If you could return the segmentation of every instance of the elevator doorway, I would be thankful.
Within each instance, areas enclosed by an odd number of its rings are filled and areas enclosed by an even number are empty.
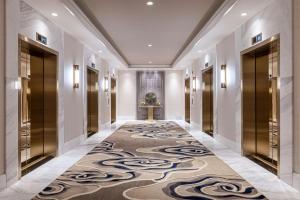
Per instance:
[[[185,81],[185,121],[188,123],[190,123],[190,78],[186,78]]]
[[[204,132],[212,136],[213,136],[213,68],[211,67],[208,68],[202,71],[202,126],[203,132]]]
[[[116,121],[116,80],[115,78],[111,78],[111,124],[115,123]]]
[[[19,90],[19,145],[19,156],[20,176],[23,176],[47,161],[56,156],[57,148],[57,63],[58,53],[27,38],[26,39],[21,36],[19,38]]]
[[[99,88],[98,79],[98,71],[92,68],[88,67],[87,70],[87,136],[89,137],[98,132],[98,92]]]
[[[279,59],[280,55],[279,50],[279,38],[275,39],[273,38],[262,43],[258,46],[242,52],[242,94],[243,101],[242,99],[243,141],[243,154],[247,157],[274,173],[277,175],[279,159],[279,81]]]

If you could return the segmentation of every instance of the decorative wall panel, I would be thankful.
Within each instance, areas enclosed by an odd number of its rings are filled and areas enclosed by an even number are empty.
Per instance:
[[[145,100],[145,95],[150,92],[154,92],[156,96],[159,103],[160,103],[160,107],[154,108],[154,119],[157,120],[163,120],[165,117],[165,113],[164,98],[165,100],[164,91],[164,72],[150,72],[147,71],[143,72],[137,72],[137,119],[139,120],[143,120],[147,119],[147,108],[143,107],[141,107],[141,103]]]

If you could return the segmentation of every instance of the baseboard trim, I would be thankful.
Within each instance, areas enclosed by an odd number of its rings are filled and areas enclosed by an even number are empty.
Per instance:
[[[63,151],[62,155],[63,154],[71,150],[80,144],[85,140],[85,136],[83,135],[81,135],[65,143],[63,147]]]
[[[199,129],[199,131],[201,131],[201,127],[200,124],[199,124],[195,122],[191,122],[190,125],[194,128]]]
[[[11,186],[16,183],[19,179],[18,177],[14,177],[14,178],[7,180],[6,181],[6,188],[10,187]]]
[[[111,127],[111,122],[108,122],[100,125],[100,129],[106,129]]]
[[[226,146],[235,152],[239,153],[240,155],[241,153],[241,149],[240,149],[238,144],[235,142],[219,134],[215,134],[214,137],[217,141]]]
[[[293,187],[298,190],[300,191],[300,174],[298,173],[293,173]]]
[[[6,176],[7,175],[4,174],[0,175],[0,191],[6,188]]]
[[[118,116],[117,119],[117,121],[132,120],[136,120],[136,116]]]

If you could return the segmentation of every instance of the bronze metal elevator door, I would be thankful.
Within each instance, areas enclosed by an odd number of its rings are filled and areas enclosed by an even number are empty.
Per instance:
[[[189,123],[190,123],[190,78],[186,78],[188,79],[185,79],[185,121]]]
[[[279,126],[278,128],[279,120],[278,106],[279,104],[278,81],[279,73],[278,75],[279,63],[279,39],[273,40],[249,52],[242,54],[242,66],[243,74],[242,72],[243,84],[242,89],[243,98],[242,105],[243,113],[242,111],[243,123],[243,151],[244,155],[271,171],[277,173],[279,157]]]
[[[23,175],[50,159],[56,155],[57,145],[57,81],[57,55],[53,53],[45,47],[41,47],[33,41],[26,42],[21,39],[19,41],[20,50],[19,61],[20,65],[19,69],[20,73],[21,83],[19,114],[20,114],[19,125],[19,149],[21,173]]]
[[[213,69],[212,67],[209,69],[207,69],[203,71],[202,76],[202,122],[203,132],[207,133],[211,135],[213,134]]]
[[[112,78],[111,79],[111,123],[117,122],[116,121],[116,79]]]
[[[98,82],[98,73],[96,70],[88,68],[87,71],[87,128],[88,136],[90,136],[98,132],[98,87],[99,89]]]

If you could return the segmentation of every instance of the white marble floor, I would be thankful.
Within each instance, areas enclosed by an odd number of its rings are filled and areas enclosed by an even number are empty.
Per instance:
[[[192,135],[213,152],[221,159],[268,198],[272,200],[300,200],[300,192],[294,189],[283,182],[274,175],[263,168],[221,144],[211,137],[193,127],[192,127],[181,121],[176,121]],[[28,200],[32,198],[45,187],[48,185],[60,175],[85,155],[93,148],[102,141],[114,132],[118,127],[124,123],[124,121],[118,123],[113,127],[109,128],[98,133],[89,138],[82,144],[70,151],[52,160],[25,176],[15,184],[0,193],[0,200]]]
[[[74,164],[84,156],[90,151],[98,144],[113,133],[116,129],[125,122],[118,122],[113,126],[107,129],[105,129],[87,139],[86,141],[75,148],[66,153],[51,160],[45,164],[28,174],[23,177],[17,182],[13,185],[1,192],[0,193],[0,200],[30,200],[44,188],[56,179],[60,175]]]
[[[261,167],[255,163],[235,152],[228,147],[220,143],[214,139],[210,136],[182,121],[176,121],[180,126],[185,129],[195,138],[209,149],[219,158],[233,169],[241,176],[251,184],[269,199],[272,200],[300,200],[300,192],[282,181],[275,175],[267,170]]]

